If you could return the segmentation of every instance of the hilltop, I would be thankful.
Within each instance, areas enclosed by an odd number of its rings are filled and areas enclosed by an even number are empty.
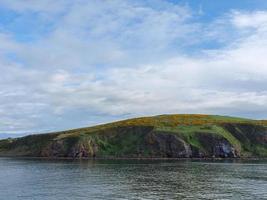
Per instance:
[[[125,120],[96,126],[52,133],[31,135],[19,138],[0,140],[0,156],[20,156],[43,157],[50,157],[55,158],[60,157],[83,158],[188,158],[212,158],[216,157],[223,158],[252,157],[267,157],[267,121],[263,120],[255,120],[232,117],[209,115],[184,115],[162,115],[150,117],[144,117]]]

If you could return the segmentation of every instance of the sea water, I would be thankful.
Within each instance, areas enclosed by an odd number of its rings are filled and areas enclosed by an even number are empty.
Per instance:
[[[99,199],[239,199],[267,199],[267,161],[192,161],[186,160],[182,161],[158,160],[68,160],[23,159],[9,158],[0,158],[0,200],[7,200],[76,200]]]

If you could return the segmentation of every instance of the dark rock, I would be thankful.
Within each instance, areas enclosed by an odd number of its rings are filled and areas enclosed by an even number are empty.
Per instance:
[[[207,133],[198,133],[197,136],[198,140],[200,144],[204,150],[204,152],[198,152],[200,157],[202,156],[204,157],[208,157],[233,158],[238,157],[240,156],[240,152],[236,151],[238,150],[233,146],[224,138],[218,135]],[[196,156],[196,154],[193,155]]]
[[[217,157],[228,158],[226,157],[232,158],[236,158],[237,156],[237,154],[235,148],[228,143],[229,142],[223,141],[225,142],[218,142],[214,147],[214,152],[213,157]]]
[[[64,141],[60,140],[58,141],[54,141],[47,146],[43,149],[42,150],[40,154],[40,156],[45,157],[59,157],[63,156],[64,158],[65,154]]]
[[[178,137],[172,134],[162,133],[155,133],[151,132],[146,136],[145,141],[146,148],[149,150],[151,156],[156,157],[180,158],[183,157],[188,158],[192,156],[192,152],[190,147],[185,141]]]
[[[238,124],[229,123],[221,125],[228,131],[236,138],[241,142],[244,143],[256,144],[267,145],[267,131],[266,127],[258,125],[244,124]]]

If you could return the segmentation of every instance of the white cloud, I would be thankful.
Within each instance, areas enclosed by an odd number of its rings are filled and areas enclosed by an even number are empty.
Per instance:
[[[0,126],[0,130],[8,132],[60,129],[82,126],[118,118],[144,115],[168,113],[205,113],[238,115],[248,117],[266,117],[267,106],[267,68],[265,52],[267,52],[266,12],[247,12],[235,11],[227,14],[225,19],[221,18],[213,23],[213,27],[204,23],[197,23],[192,20],[193,13],[189,8],[160,1],[161,6],[157,7],[138,2],[124,1],[99,1],[81,2],[74,4],[70,7],[61,2],[51,6],[49,1],[23,5],[19,2],[1,1],[7,6],[22,14],[31,10],[44,13],[64,13],[55,23],[53,30],[36,41],[24,43],[17,42],[12,33],[0,35],[0,68],[1,72],[0,87],[0,118],[3,122]],[[195,46],[199,45],[203,42],[220,40],[229,29],[238,37],[231,37],[223,47],[219,47],[214,50],[200,50],[196,56],[190,52],[190,45]],[[211,32],[217,28],[223,33]],[[9,53],[16,56],[10,58]]]
[[[247,12],[245,13],[238,11],[232,13],[232,23],[239,28],[264,28],[266,31],[267,21],[267,15],[266,11]]]

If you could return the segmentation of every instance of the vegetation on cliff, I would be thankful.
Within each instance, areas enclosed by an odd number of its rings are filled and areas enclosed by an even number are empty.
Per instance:
[[[148,158],[155,157],[162,158],[215,157],[267,157],[267,122],[262,120],[253,120],[238,118],[221,116],[201,115],[160,115],[160,116],[136,118],[92,127],[52,133],[47,134],[31,135],[25,137],[13,139],[0,140],[0,155],[5,156],[26,156],[49,157],[68,157],[79,158],[96,157],[100,158],[109,157],[121,157]]]

